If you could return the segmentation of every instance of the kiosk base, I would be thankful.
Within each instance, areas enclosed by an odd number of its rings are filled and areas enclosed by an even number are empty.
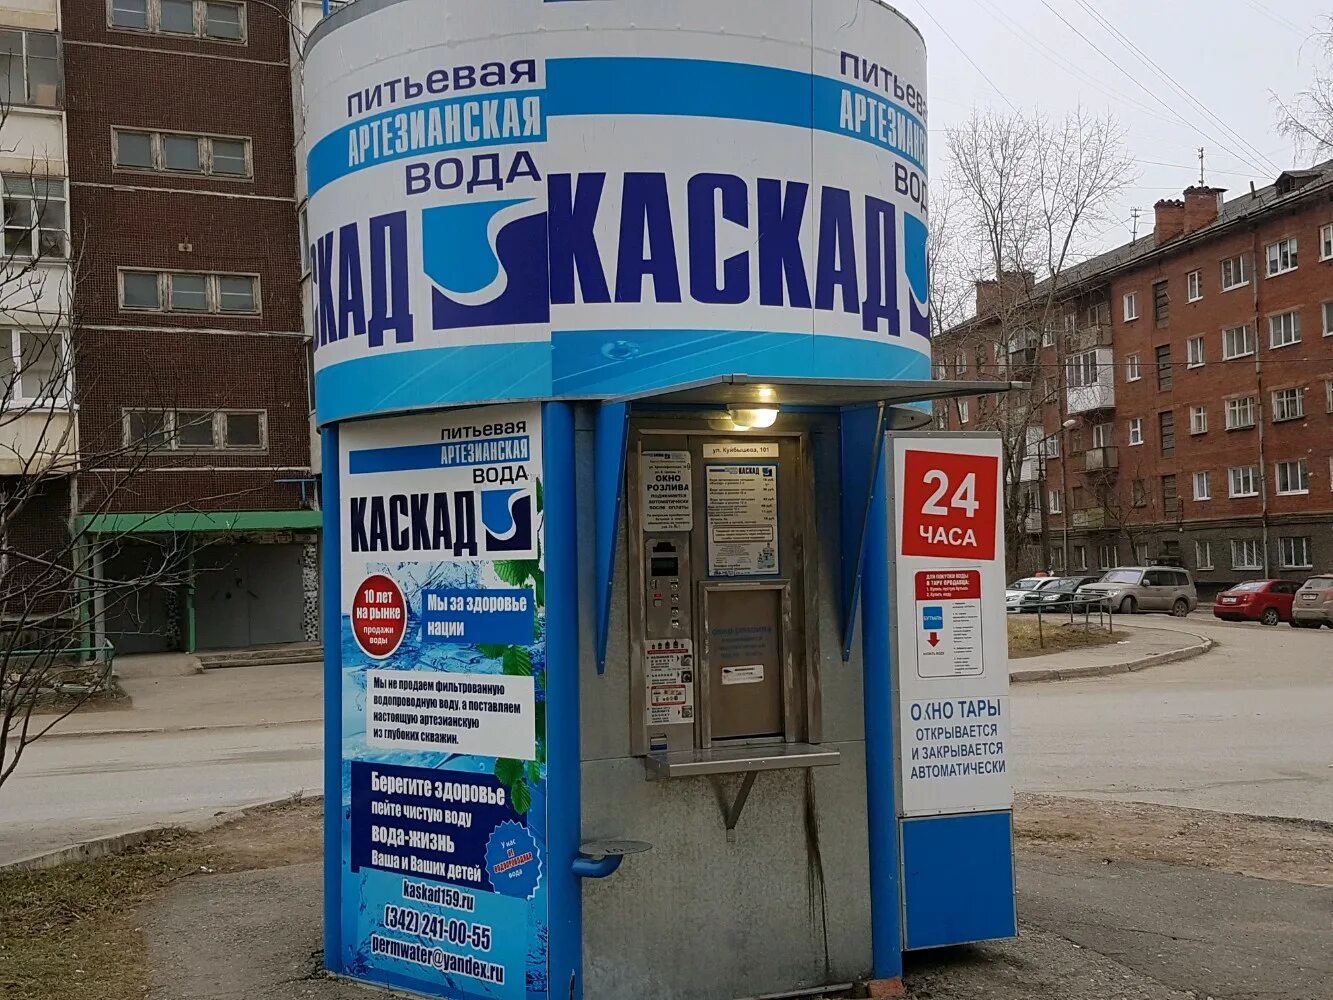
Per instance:
[[[906,996],[906,990],[901,978],[892,978],[870,981],[867,985],[869,998],[901,998]]]

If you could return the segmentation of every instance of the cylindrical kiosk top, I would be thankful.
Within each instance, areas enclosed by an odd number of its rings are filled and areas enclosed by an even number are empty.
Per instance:
[[[619,0],[357,0],[320,24],[310,39],[304,68],[309,187],[308,228],[314,272],[316,399],[320,424],[366,415],[508,400],[624,397],[736,374],[773,379],[928,379],[931,371],[927,295],[927,140],[924,42],[896,10],[873,0]]]

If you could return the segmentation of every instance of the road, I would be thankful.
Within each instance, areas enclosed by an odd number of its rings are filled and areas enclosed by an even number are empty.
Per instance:
[[[129,736],[95,736],[44,740],[32,745],[12,779],[0,791],[0,864],[103,835],[151,826],[203,820],[222,810],[297,793],[322,792],[322,726],[316,723],[282,726]]]
[[[1304,818],[1333,823],[1333,632],[1219,622],[1198,612],[1183,621],[1157,615],[1136,617],[1136,624],[1194,632],[1216,639],[1218,648],[1199,658],[1138,673],[1083,681],[1025,684],[1013,688],[1012,763],[1018,790],[1158,803],[1256,815]]]

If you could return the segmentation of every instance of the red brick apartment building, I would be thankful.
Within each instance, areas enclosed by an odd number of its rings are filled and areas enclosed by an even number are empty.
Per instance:
[[[1032,391],[1013,400],[977,399],[937,404],[937,425],[954,430],[993,428],[987,417],[1031,400],[1028,434],[1016,434],[1022,469],[1010,487],[1028,498],[1022,571],[1040,567],[1068,573],[1162,560],[1192,569],[1205,595],[1244,579],[1275,577],[1297,580],[1333,569],[1333,164],[1332,160],[1309,170],[1284,172],[1273,184],[1224,200],[1222,190],[1200,186],[1157,204],[1154,233],[1081,264],[1060,276],[1053,319],[1037,329],[1001,320],[1001,299],[1035,301],[1044,295],[1020,274],[978,286],[978,315],[941,336],[934,347],[937,370],[959,378],[1008,376],[1032,382]]]
[[[34,0],[0,15],[0,33],[14,79],[15,52],[21,55],[32,85],[10,87],[11,114],[6,146],[19,151],[0,162],[5,178],[6,237],[25,149],[43,158],[38,168],[63,216],[63,255],[72,293],[61,319],[73,357],[72,385],[61,389],[77,429],[78,462],[46,469],[51,503],[33,511],[32,547],[42,548],[44,532],[67,530],[110,541],[94,570],[106,578],[131,579],[165,550],[183,556],[189,574],[180,585],[149,586],[97,623],[96,640],[111,639],[119,652],[242,646],[317,639],[317,513],[311,456],[308,342],[304,332],[293,97],[294,34],[285,5],[251,0]],[[13,365],[30,364],[22,346],[12,346]],[[299,20],[308,4],[296,1],[288,10]],[[28,335],[13,330],[13,345]]]

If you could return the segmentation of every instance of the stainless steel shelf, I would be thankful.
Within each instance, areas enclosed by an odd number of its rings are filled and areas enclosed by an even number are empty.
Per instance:
[[[643,762],[650,778],[677,778],[737,773],[742,773],[835,765],[840,763],[841,753],[837,750],[809,744],[796,743],[765,746],[731,747],[647,755]]]

